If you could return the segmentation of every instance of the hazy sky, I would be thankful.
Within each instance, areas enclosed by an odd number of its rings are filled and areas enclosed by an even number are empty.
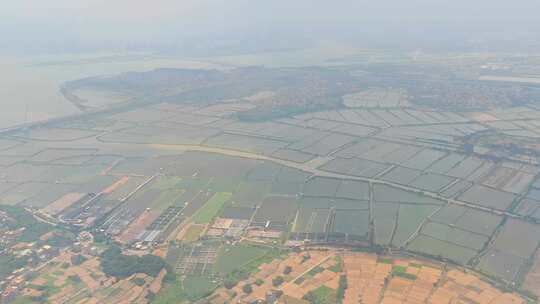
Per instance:
[[[454,39],[509,39],[517,37],[532,40],[540,36],[540,0],[372,0],[203,0],[2,0],[0,11],[0,51],[60,51],[115,48],[132,45],[136,45],[153,49],[191,39],[226,39],[230,36],[280,34],[304,36],[313,39],[348,39],[352,41],[380,41],[399,39],[419,44]],[[385,41],[391,46],[393,41]]]

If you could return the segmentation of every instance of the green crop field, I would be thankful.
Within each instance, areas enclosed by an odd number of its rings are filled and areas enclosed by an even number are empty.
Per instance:
[[[227,245],[222,247],[221,249],[215,265],[216,271],[223,274],[228,274],[234,270],[238,269],[252,261],[265,256],[269,250],[263,247],[259,247],[251,245],[241,244],[236,245]]]
[[[325,304],[338,303],[335,290],[325,286],[321,286],[313,291],[308,293],[305,298],[311,303],[320,304]]]
[[[160,177],[152,184],[152,188],[154,188],[162,190],[172,189],[177,188],[179,184],[183,181],[183,179],[179,177]]]
[[[218,192],[211,197],[202,208],[197,211],[192,218],[194,223],[201,224],[206,224],[210,222],[219,212],[223,207],[226,202],[231,198],[232,194],[228,192]]]
[[[189,276],[182,281],[176,281],[162,289],[150,303],[155,304],[184,303],[191,303],[209,294],[218,286],[208,278],[202,277]]]
[[[197,240],[204,229],[205,226],[201,225],[194,225],[190,226],[184,235],[183,238],[184,241],[195,241]]]
[[[172,189],[162,192],[157,199],[153,204],[152,209],[158,211],[163,211],[168,208],[167,207],[175,205],[175,203],[178,203],[179,198],[184,194],[185,190],[181,189]]]

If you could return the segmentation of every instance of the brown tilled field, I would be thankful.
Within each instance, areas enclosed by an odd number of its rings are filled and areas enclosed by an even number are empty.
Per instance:
[[[516,294],[502,292],[476,275],[456,268],[447,269],[442,265],[432,262],[408,258],[383,257],[365,253],[341,252],[330,250],[293,252],[284,260],[275,260],[260,266],[257,273],[247,280],[239,283],[229,291],[222,287],[209,297],[211,303],[246,303],[265,298],[268,293],[277,290],[283,291],[283,298],[293,303],[301,303],[308,293],[324,290],[334,292],[339,289],[339,277],[344,274],[348,280],[342,303],[358,304],[382,303],[386,304],[457,303],[513,303],[526,304],[525,300]],[[284,283],[278,286],[272,285],[272,280],[278,276],[284,277]],[[253,291],[248,295],[242,290],[245,284],[251,285]],[[285,269],[291,270],[286,274]],[[342,267],[337,267],[339,262]],[[325,303],[332,300],[326,299]]]
[[[73,193],[68,193],[64,195],[44,208],[43,207],[43,212],[53,215],[57,215],[58,214],[69,207],[83,197],[84,195],[83,193],[71,192]]]
[[[32,286],[41,286],[37,289],[33,288],[26,288],[23,295],[31,296],[42,289],[51,290],[55,290],[48,298],[48,303],[79,303],[83,304],[102,303],[139,303],[143,304],[148,303],[147,296],[149,291],[156,293],[162,288],[162,281],[167,272],[164,270],[155,278],[149,276],[144,274],[135,274],[132,276],[118,281],[112,278],[108,278],[101,270],[98,258],[90,256],[86,256],[87,260],[81,264],[76,266],[70,263],[72,253],[65,252],[53,260],[54,263],[40,270],[39,276],[32,281]],[[141,287],[134,283],[135,278],[143,279],[144,283]],[[79,280],[77,281],[71,279],[76,276]]]

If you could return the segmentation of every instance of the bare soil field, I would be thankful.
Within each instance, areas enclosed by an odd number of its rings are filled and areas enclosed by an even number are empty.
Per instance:
[[[501,291],[475,274],[458,268],[448,267],[434,262],[407,257],[381,256],[365,253],[339,251],[325,249],[321,250],[306,250],[292,253],[282,260],[277,259],[260,265],[256,273],[229,290],[223,287],[218,289],[208,298],[211,303],[242,303],[264,299],[267,294],[279,289],[288,303],[303,303],[308,298],[318,297],[321,303],[335,303],[339,301],[346,304],[368,303],[382,303],[386,304],[401,303],[429,303],[433,304],[446,303],[516,303],[523,304],[528,303],[520,295]],[[346,279],[347,287],[344,291],[342,299],[332,298],[340,288],[340,280],[342,276]],[[246,285],[250,286],[252,291],[248,293],[244,290]],[[281,278],[282,283],[276,285],[276,278]]]

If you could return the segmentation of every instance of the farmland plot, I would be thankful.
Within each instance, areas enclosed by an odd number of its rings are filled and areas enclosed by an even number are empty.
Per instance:
[[[510,193],[487,187],[479,185],[474,185],[464,192],[459,198],[464,201],[479,205],[486,207],[502,210],[506,210],[512,203],[516,196],[515,194]]]
[[[398,212],[397,227],[394,235],[392,241],[392,245],[396,247],[400,247],[404,245],[407,240],[419,229],[421,224],[426,220],[426,218],[440,208],[439,206],[426,205],[400,204]]]
[[[466,264],[476,255],[476,251],[463,247],[453,244],[434,238],[424,235],[419,235],[409,244],[407,248],[412,251],[424,253],[434,257],[444,257],[451,260],[461,264]]]
[[[303,190],[303,194],[307,196],[315,196],[334,197],[337,192],[338,188],[340,185],[340,180],[336,179],[317,177],[308,180],[305,185]]]
[[[413,181],[408,184],[409,185],[421,189],[433,192],[437,192],[453,182],[455,179],[447,176],[430,173],[426,173],[419,176]]]
[[[540,226],[532,224],[515,219],[509,219],[505,224],[502,229],[496,237],[488,252],[481,257],[480,262],[477,267],[481,270],[496,276],[501,277],[507,280],[512,281],[516,279],[519,273],[525,266],[526,260],[530,258],[535,252],[540,242]]]
[[[374,213],[375,235],[375,242],[380,245],[388,245],[391,243],[392,237],[397,220],[399,204],[391,203],[383,203],[377,202],[374,207]]]

